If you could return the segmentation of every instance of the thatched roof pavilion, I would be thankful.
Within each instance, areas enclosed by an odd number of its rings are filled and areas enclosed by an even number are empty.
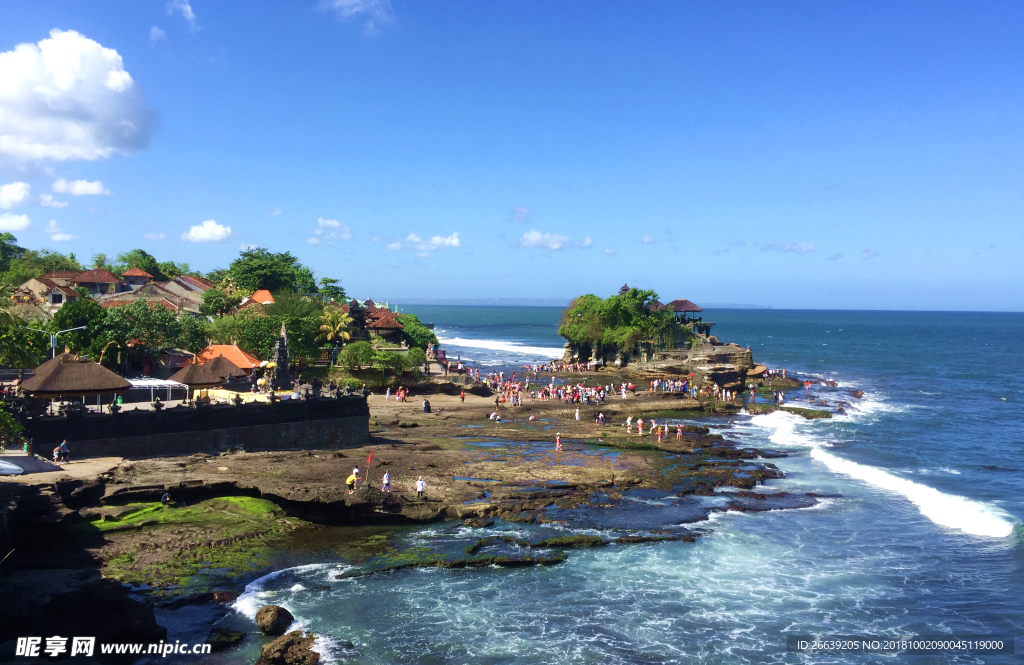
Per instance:
[[[214,372],[210,367],[211,363],[203,365],[189,364],[170,377],[169,380],[187,385],[191,388],[207,388],[217,386],[224,382],[225,378]]]
[[[222,355],[219,355],[204,365],[213,373],[226,379],[234,377],[244,377],[248,375],[243,369]]]
[[[37,374],[22,384],[22,390],[34,398],[59,398],[111,394],[121,394],[130,388],[131,384],[115,373],[90,360],[81,360],[65,357],[71,354],[63,354],[47,363],[40,366],[41,372],[37,369]]]

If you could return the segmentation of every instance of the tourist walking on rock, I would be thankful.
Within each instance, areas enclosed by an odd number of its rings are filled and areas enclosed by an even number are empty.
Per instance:
[[[560,433],[556,433],[556,442],[555,449],[559,451],[562,450],[561,437]]]
[[[425,482],[421,475],[416,482],[416,487],[417,499],[420,499],[424,498],[426,486]]]
[[[578,406],[575,411],[575,420],[578,421],[580,420],[580,410]]]
[[[387,493],[391,493],[391,487],[390,472],[389,470],[384,473],[382,484],[382,492]]]
[[[356,472],[353,472],[346,480],[347,489],[347,493],[350,495],[354,494],[356,486],[358,479]]]
[[[460,390],[460,399],[461,403],[465,404],[465,394],[464,390]]]

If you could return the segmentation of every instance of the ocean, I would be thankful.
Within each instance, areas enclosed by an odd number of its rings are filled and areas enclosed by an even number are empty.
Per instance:
[[[840,389],[812,386],[811,396],[835,404],[847,387],[865,391],[844,416],[810,421],[788,413],[703,420],[744,445],[790,453],[774,461],[787,478],[768,482],[767,490],[838,495],[811,508],[754,513],[717,513],[697,526],[709,531],[695,542],[669,542],[569,551],[569,559],[559,566],[485,571],[416,569],[340,581],[332,577],[346,566],[331,560],[280,571],[253,581],[235,606],[237,622],[271,600],[290,609],[303,627],[321,634],[319,648],[328,662],[460,664],[602,663],[1012,663],[1021,656],[816,656],[786,653],[787,635],[1021,635],[1024,627],[1024,434],[1018,410],[1024,400],[1024,316],[1018,314],[745,310],[705,311],[720,339],[752,346],[756,362],[838,382]],[[529,308],[411,306],[406,309],[433,324],[448,354],[485,367],[508,367],[560,357],[563,341],[557,336],[558,308]],[[451,522],[411,529],[404,537],[408,546],[466,536]],[[644,498],[648,519],[671,514],[672,496]],[[222,662],[253,662],[255,651],[223,656]],[[340,648],[343,640],[355,643],[355,652]],[[529,527],[498,524],[512,533]],[[799,407],[803,390],[789,396]]]

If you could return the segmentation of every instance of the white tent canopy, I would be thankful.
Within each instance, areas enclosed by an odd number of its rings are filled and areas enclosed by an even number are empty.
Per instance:
[[[164,379],[158,379],[150,377],[142,377],[138,378],[127,379],[131,386],[130,390],[143,390],[147,389],[151,392],[150,401],[154,401],[155,395],[157,390],[167,390],[167,400],[171,401],[171,389],[178,389],[187,390],[188,387],[184,384]]]

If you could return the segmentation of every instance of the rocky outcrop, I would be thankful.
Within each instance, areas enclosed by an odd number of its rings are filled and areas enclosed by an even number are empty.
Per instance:
[[[648,360],[631,365],[629,369],[641,381],[670,378],[688,378],[692,372],[695,383],[716,383],[720,386],[732,389],[743,387],[749,371],[754,368],[751,350],[734,344],[714,345],[705,343],[688,350],[679,349],[655,352]]]
[[[269,605],[260,608],[257,612],[255,619],[257,626],[265,635],[272,636],[282,636],[295,619],[290,612],[284,608],[274,605]]]
[[[35,622],[34,633],[38,635],[68,635],[95,636],[97,644],[122,643],[158,643],[166,638],[167,630],[157,624],[153,611],[149,606],[128,597],[128,590],[118,585],[110,585],[77,590],[55,596],[45,607]],[[135,658],[130,655],[109,655],[98,655],[101,661],[114,662],[131,662]]]
[[[234,631],[220,627],[215,627],[210,632],[206,640],[211,646],[213,652],[225,650],[234,646],[238,643],[245,637],[245,633],[240,631]]]
[[[296,630],[288,633],[263,646],[261,651],[261,655],[255,665],[316,665],[320,660],[320,655],[311,649],[316,639],[313,634],[304,635],[301,631]]]

